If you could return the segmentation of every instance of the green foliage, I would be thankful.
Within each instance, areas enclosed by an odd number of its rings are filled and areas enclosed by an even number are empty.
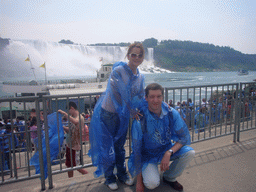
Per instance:
[[[206,43],[202,43],[189,41],[169,40],[163,40],[159,43],[157,39],[152,38],[148,39],[145,39],[142,43],[145,48],[154,48],[154,61],[156,66],[164,68],[169,70],[176,71],[236,71],[242,68],[248,70],[256,70],[256,55],[244,54],[230,47],[216,46],[212,44]],[[118,44],[93,44],[99,46],[129,46],[131,43],[120,43]]]
[[[154,57],[156,64],[170,70],[177,71],[235,71],[241,68],[249,70],[256,70],[256,55],[247,55],[233,49],[234,48],[216,46],[212,44],[205,43],[201,43],[189,41],[167,40],[163,40],[154,49]]]
[[[73,44],[75,43],[70,40],[66,40],[62,39],[63,40],[59,41],[59,43],[68,44]]]
[[[0,37],[0,50],[7,46],[8,44],[9,46],[9,39],[3,38]]]
[[[149,38],[151,39],[145,39],[142,43],[144,48],[153,48],[157,46],[158,42],[158,40],[153,38]]]

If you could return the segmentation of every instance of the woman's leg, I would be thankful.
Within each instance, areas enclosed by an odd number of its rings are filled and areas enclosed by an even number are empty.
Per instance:
[[[126,131],[123,136],[118,139],[114,144],[115,150],[115,160],[117,169],[117,173],[118,179],[122,182],[124,182],[129,178],[126,171],[125,158],[125,152],[124,145],[126,141],[126,137],[127,133]]]
[[[118,114],[112,113],[102,109],[101,112],[101,120],[104,124],[106,128],[107,129],[103,131],[105,132],[100,134],[104,134],[103,138],[106,145],[107,146],[104,146],[104,142],[102,147],[105,148],[105,147],[108,148],[111,142],[113,144],[113,139],[118,130],[119,126],[120,123]],[[104,162],[104,175],[106,179],[105,184],[109,184],[117,182],[116,181],[116,177],[113,173],[114,168],[115,166],[115,162],[108,162],[111,161],[106,158],[106,159],[103,156],[104,160],[102,161],[107,160],[108,161]],[[108,151],[106,155],[111,159],[111,155],[115,155],[115,151],[114,146],[113,146],[109,149],[107,149]]]

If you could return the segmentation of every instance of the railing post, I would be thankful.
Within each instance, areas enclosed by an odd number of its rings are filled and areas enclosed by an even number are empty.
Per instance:
[[[239,86],[239,84],[237,84],[236,87],[236,91],[234,97],[235,95],[235,114],[234,131],[235,131],[233,141],[234,143],[240,140],[238,140],[239,135],[238,137],[239,133],[238,128],[240,124],[239,112],[240,110],[239,111],[240,107],[240,104],[238,96],[238,92],[240,92],[239,89],[240,91]]]
[[[16,151],[15,140],[14,133],[15,135],[14,130],[14,125],[12,120],[11,122],[11,138],[10,136],[11,141],[10,144],[12,145],[10,152],[9,150],[10,154],[10,156],[12,152],[13,153],[13,162],[12,160],[13,164],[14,170],[14,175],[16,179],[18,178],[17,171],[16,156]],[[12,114],[12,102],[9,103],[10,109],[10,118],[13,119]],[[12,165],[10,169],[11,171],[12,174]],[[13,151],[11,152],[11,149]]]
[[[36,109],[37,123],[37,127],[38,127],[37,131],[38,139],[38,144],[39,160],[40,166],[41,182],[41,190],[45,190],[45,178],[44,165],[43,156],[42,139],[42,128],[40,122],[40,110],[38,98],[35,100],[36,104]]]
[[[242,83],[239,83],[239,90],[238,88],[239,98],[237,93],[237,106],[235,107],[238,107],[236,119],[237,119],[237,127],[236,131],[237,129],[237,133],[236,137],[237,135],[236,141],[239,142],[240,140],[240,130],[241,114],[242,98]]]
[[[168,105],[168,89],[166,88],[164,88],[164,92],[165,96],[164,95],[164,100]]]
[[[45,98],[43,98],[43,102],[44,116],[44,120],[45,136],[46,153],[47,162],[48,178],[49,185],[49,189],[52,189],[53,188],[52,175],[51,162],[50,153],[49,136],[48,120],[47,117],[48,113],[47,115],[47,103]]]

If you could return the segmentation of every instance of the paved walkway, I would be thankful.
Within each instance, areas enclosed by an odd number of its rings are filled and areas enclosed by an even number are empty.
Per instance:
[[[255,164],[256,158],[256,130],[250,130],[252,131],[243,132],[239,143],[233,143],[233,136],[227,136],[197,143],[192,145],[196,152],[196,156],[184,172],[177,180],[184,186],[184,192],[252,192],[256,191],[256,168]],[[93,176],[94,167],[88,168],[89,174],[83,176],[76,172],[73,179],[67,179],[67,173],[55,175],[53,177],[54,188],[49,190],[47,185],[46,191],[57,192],[71,191],[84,192],[106,192],[110,191],[104,184],[104,178],[94,179]],[[35,192],[40,191],[41,188],[40,179],[32,179],[32,180],[14,183],[0,186],[0,191],[26,192],[30,191]],[[154,190],[146,190],[144,191],[161,192],[176,192],[171,187],[161,182],[160,186]],[[118,183],[119,187],[118,191],[129,192],[135,191],[135,186],[131,187]],[[45,181],[48,186],[48,180]]]

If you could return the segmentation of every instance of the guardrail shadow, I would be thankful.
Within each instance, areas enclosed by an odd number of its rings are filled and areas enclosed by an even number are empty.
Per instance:
[[[251,139],[243,141],[228,145],[213,149],[212,149],[198,153],[197,152],[194,158],[186,168],[187,169],[197,166],[201,166],[201,165],[224,159],[229,157],[234,156],[256,148],[256,138],[252,138],[254,139]]]

